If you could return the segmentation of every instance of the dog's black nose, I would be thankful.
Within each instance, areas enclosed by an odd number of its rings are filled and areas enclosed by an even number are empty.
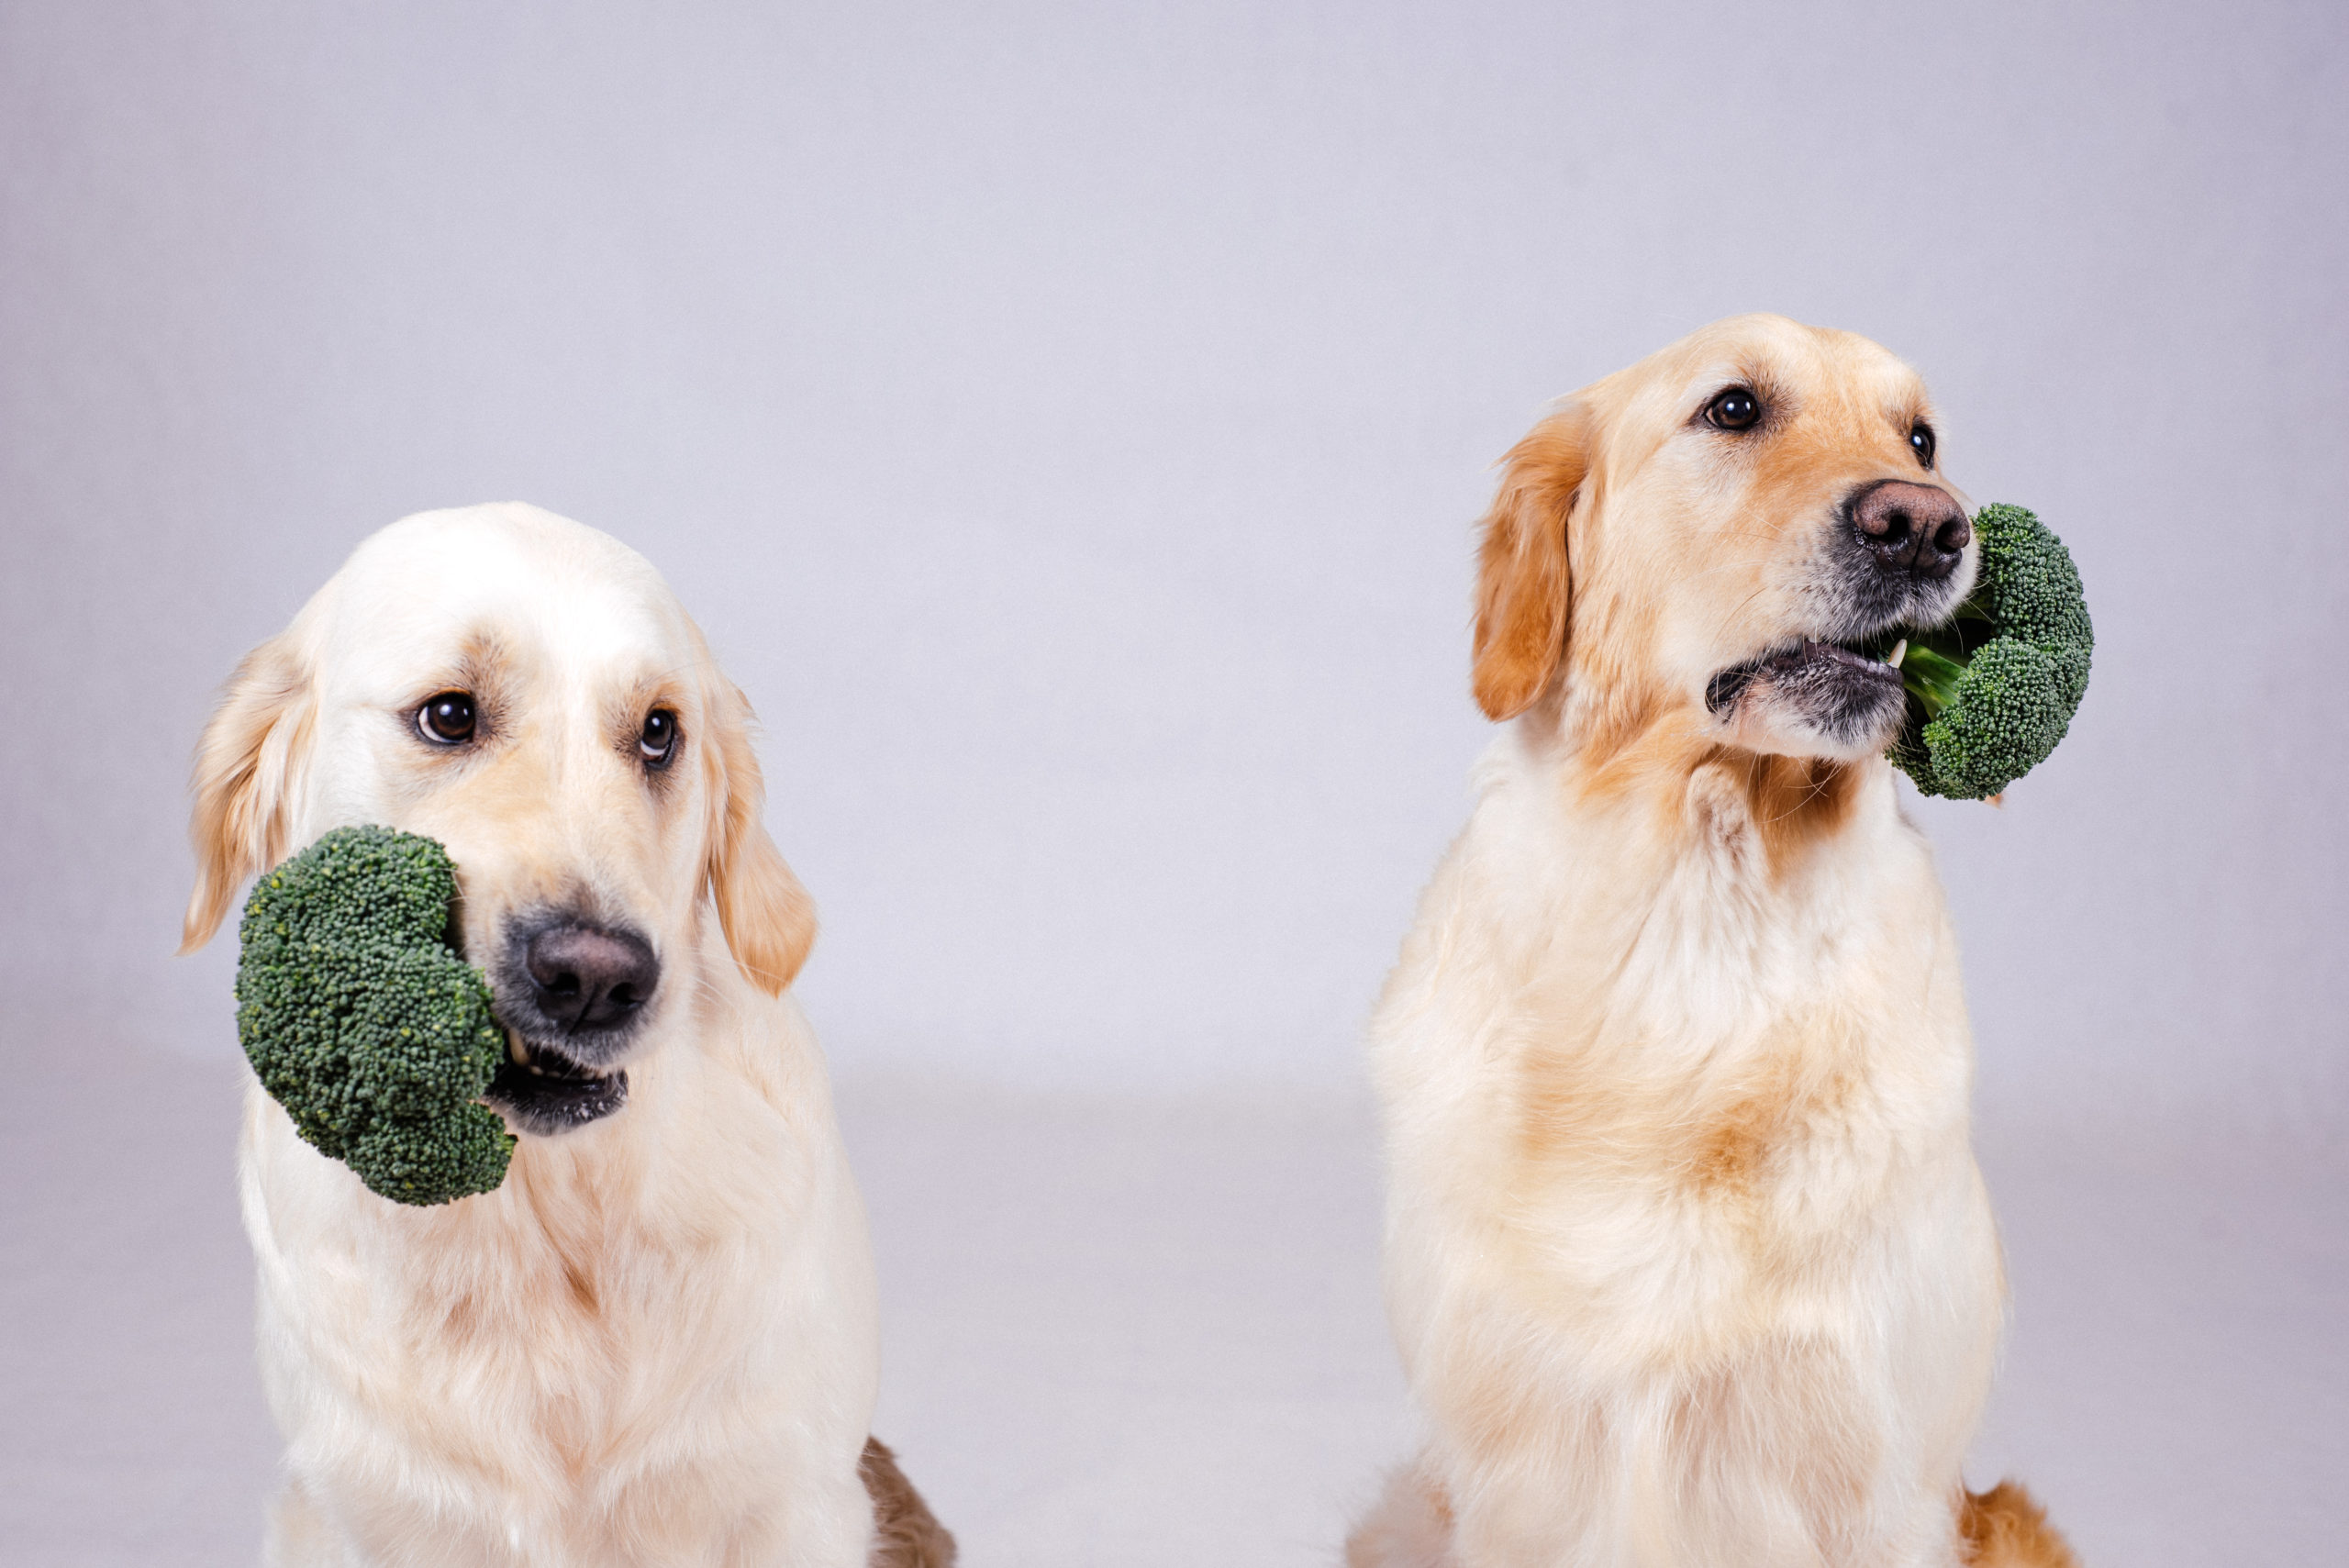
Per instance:
[[[578,924],[560,924],[536,933],[528,943],[524,963],[533,985],[537,1006],[548,1018],[568,1029],[602,1029],[625,1025],[651,998],[659,978],[659,962],[645,940],[629,933],[607,931]]]
[[[1954,571],[1971,537],[1971,525],[1957,499],[1936,486],[1888,479],[1867,486],[1852,498],[1848,508],[1860,541],[1884,572],[1926,579],[1943,579]]]

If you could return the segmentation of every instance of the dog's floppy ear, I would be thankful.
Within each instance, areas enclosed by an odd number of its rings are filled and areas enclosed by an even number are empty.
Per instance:
[[[1566,526],[1587,471],[1591,423],[1586,406],[1575,402],[1541,423],[1508,452],[1494,504],[1483,522],[1473,656],[1473,690],[1482,711],[1494,721],[1511,717],[1530,706],[1545,689],[1564,652],[1569,597]]]
[[[190,835],[197,864],[196,883],[184,918],[182,954],[200,949],[215,935],[239,887],[247,878],[274,864],[285,853],[289,829],[288,808],[313,728],[308,673],[286,634],[256,647],[233,673],[200,741],[194,767]]]
[[[745,977],[769,995],[780,995],[805,963],[818,929],[813,903],[763,825],[763,780],[751,741],[752,712],[740,689],[714,671],[711,676],[710,734],[704,750],[711,794],[707,880],[730,951]]]

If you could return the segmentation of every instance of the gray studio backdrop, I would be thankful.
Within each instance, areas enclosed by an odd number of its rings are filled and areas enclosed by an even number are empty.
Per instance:
[[[231,942],[176,962],[186,760],[217,682],[377,525],[425,506],[525,497],[617,533],[665,570],[764,716],[773,828],[828,918],[804,992],[843,1072],[1140,1091],[1352,1086],[1359,1027],[1427,870],[1461,818],[1484,729],[1464,690],[1468,538],[1496,458],[1551,398],[1722,314],[1765,307],[1873,335],[1922,368],[1945,409],[1948,469],[1974,495],[2036,506],[2074,546],[2099,621],[2097,677],[2068,746],[2004,808],[1920,803],[1957,906],[1993,1104],[2326,1115],[2342,1108],[2343,421],[2349,418],[2344,17],[2338,6],[1627,7],[210,5],[16,0],[0,8],[0,637],[9,762],[0,779],[11,1047],[229,1051]]]

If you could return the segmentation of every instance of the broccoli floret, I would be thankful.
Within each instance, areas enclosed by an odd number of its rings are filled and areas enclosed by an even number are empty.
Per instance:
[[[2088,682],[2094,634],[2077,572],[2062,541],[2028,509],[1997,504],[1982,508],[1973,522],[1981,547],[1978,584],[1951,623],[1909,636],[1900,667],[1909,696],[1908,720],[1887,753],[1925,795],[1965,799],[1993,797],[2047,758],[2063,738]]]
[[[446,939],[456,886],[451,862],[438,841],[377,826],[332,830],[259,879],[243,912],[236,991],[239,1040],[263,1087],[287,1110],[300,1136],[321,1151],[350,1165],[372,1192],[402,1204],[432,1205],[494,1189],[503,1181],[515,1140],[495,1113],[476,1102],[505,1057],[505,1032],[493,1017],[487,980],[455,952]]]

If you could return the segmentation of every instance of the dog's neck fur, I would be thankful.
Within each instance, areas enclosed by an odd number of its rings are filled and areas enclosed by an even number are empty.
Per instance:
[[[1922,841],[1899,817],[1887,764],[1880,758],[1854,762],[1752,753],[1725,745],[1706,716],[1686,705],[1647,701],[1570,701],[1563,684],[1505,729],[1478,771],[1483,793],[1529,813],[1515,827],[1538,831],[1551,843],[1529,884],[1552,886],[1566,896],[1574,884],[1653,889],[1664,899],[1693,881],[1709,889],[1717,902],[1684,908],[1679,917],[1709,924],[1738,912],[1759,917],[1770,906],[1782,919],[1819,893],[1813,878],[1823,845],[1842,833],[1888,834],[1921,852]],[[1899,871],[1932,876],[1930,862],[1913,854],[1897,857]]]
[[[1407,1025],[1413,989],[1440,984],[1456,962],[1482,967],[1497,1010],[1483,1028],[1504,1058],[1522,1141],[1507,1163],[1620,1157],[1626,1168],[1759,1172],[1791,1143],[1878,1124],[1842,1111],[1912,1079],[1943,1087],[1954,1118],[1935,1136],[1963,1146],[1969,1055],[1953,941],[1925,841],[1901,817],[1886,762],[1841,764],[1729,751],[1687,712],[1655,711],[1625,727],[1580,726],[1553,695],[1506,728],[1481,764],[1476,812],[1436,881],[1384,1011],[1394,1025]]]

